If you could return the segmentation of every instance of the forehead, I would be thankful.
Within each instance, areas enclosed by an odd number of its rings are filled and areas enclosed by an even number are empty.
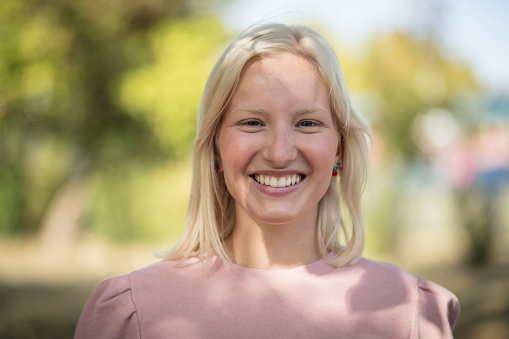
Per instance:
[[[241,75],[240,80],[231,100],[230,106],[234,106],[240,103],[273,103],[301,105],[308,104],[329,106],[329,92],[325,82],[317,71],[313,64],[303,57],[290,53],[283,52],[276,54],[257,58],[251,61],[245,66]]]
[[[312,62],[302,56],[289,52],[281,52],[272,54],[255,57],[246,63],[241,73],[240,82],[246,77],[251,76],[256,73],[261,74],[266,73],[281,78],[296,78],[300,76],[309,76],[324,81],[321,77]]]

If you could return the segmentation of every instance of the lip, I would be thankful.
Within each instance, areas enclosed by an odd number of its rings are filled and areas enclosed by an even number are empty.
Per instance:
[[[298,174],[305,177],[306,175],[300,171],[294,170],[284,170],[280,171],[274,170],[261,170],[259,171],[254,171],[248,175],[250,176],[254,176],[255,174],[268,175],[268,176],[281,177],[288,175]]]

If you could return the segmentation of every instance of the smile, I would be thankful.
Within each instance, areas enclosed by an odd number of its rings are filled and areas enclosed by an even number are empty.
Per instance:
[[[259,184],[272,187],[277,187],[282,188],[294,185],[298,183],[306,177],[304,175],[298,174],[289,175],[284,177],[275,177],[266,175],[256,174],[252,176]]]

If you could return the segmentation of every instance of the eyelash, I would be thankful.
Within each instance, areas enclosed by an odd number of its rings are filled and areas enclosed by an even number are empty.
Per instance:
[[[321,126],[321,124],[319,122],[310,120],[303,120],[298,123],[297,126],[302,127],[314,127]],[[264,125],[260,121],[256,120],[247,120],[245,121],[240,122],[240,126],[241,125],[252,127],[256,127]]]
[[[256,120],[245,120],[247,121],[242,121],[238,124],[241,125],[242,125],[250,127],[255,127],[262,126],[262,123],[260,121]]]
[[[321,124],[319,122],[311,120],[303,120],[298,123],[298,126],[307,127],[314,127],[321,126]],[[309,123],[312,125],[305,125],[303,124],[308,124]]]

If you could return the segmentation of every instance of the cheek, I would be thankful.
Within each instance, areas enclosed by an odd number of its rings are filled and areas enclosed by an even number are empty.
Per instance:
[[[229,188],[230,186],[235,184],[235,178],[244,175],[251,159],[253,155],[253,148],[250,143],[250,139],[244,135],[243,137],[239,137],[236,133],[226,133],[219,138],[218,146],[220,158],[226,182]]]
[[[226,142],[221,149],[221,155],[223,175],[227,189],[230,194],[235,201],[244,201],[244,198],[248,192],[246,172],[249,162],[250,157],[243,143],[239,143],[234,141]]]
[[[223,167],[223,170],[229,171],[230,167],[234,166],[239,157],[242,153],[242,145],[232,140],[230,140],[226,139],[221,140],[219,144],[219,152]]]
[[[255,139],[244,133],[239,133],[235,131],[229,132],[227,131],[219,135],[218,142],[218,148],[220,157],[224,165],[237,165],[248,160],[254,152],[256,147]]]
[[[332,167],[336,162],[338,151],[338,144],[339,146],[338,138],[332,135],[332,137],[317,139],[309,139],[305,144],[304,148],[308,158],[311,163],[316,167],[324,168],[328,169],[330,167],[332,172]]]

